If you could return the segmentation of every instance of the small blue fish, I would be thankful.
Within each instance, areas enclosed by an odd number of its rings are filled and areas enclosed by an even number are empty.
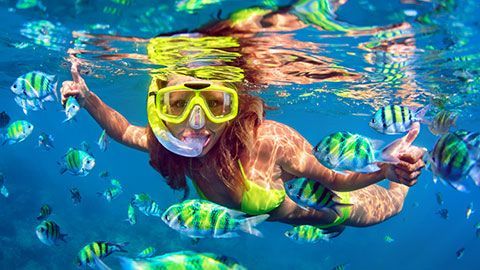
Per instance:
[[[39,135],[38,140],[38,146],[41,147],[42,147],[47,150],[54,148],[53,144],[54,138],[52,135],[49,135],[44,132],[43,132]]]
[[[439,216],[446,220],[447,218],[448,220],[449,213],[448,209],[444,208],[436,212],[436,214],[441,215]]]
[[[460,248],[460,249],[456,251],[456,257],[457,259],[461,259],[462,258],[464,254],[465,248],[461,247],[463,248]]]
[[[5,185],[4,182],[5,182],[3,173],[0,173],[0,194],[1,194],[6,198],[8,198],[9,194],[8,190]]]
[[[454,112],[450,112],[448,111],[442,110],[435,115],[433,120],[429,126],[428,127],[432,134],[435,135],[442,135],[448,133],[451,127],[456,125],[455,124],[458,118],[458,114]]]
[[[417,122],[430,123],[424,119],[426,113],[429,109],[430,105],[420,109],[411,109],[403,106],[395,105],[390,105],[381,108],[376,111],[372,119],[369,124],[373,129],[381,133],[388,134],[396,134],[403,133],[410,130],[413,123]]]
[[[38,71],[32,71],[17,78],[13,85],[11,87],[12,92],[23,99],[37,99],[43,101],[54,101],[54,97],[58,101],[58,95],[56,91],[57,83],[55,80],[55,75],[49,75],[45,73]]]
[[[70,96],[65,103],[65,109],[66,119],[62,122],[66,122],[73,119],[79,111],[80,110],[80,106],[75,97],[71,96]]]
[[[72,201],[74,205],[78,205],[81,201],[81,196],[80,192],[78,188],[72,188],[70,189],[71,197]]]
[[[68,171],[71,175],[84,176],[88,175],[90,171],[94,168],[95,164],[95,159],[86,152],[81,150],[73,149],[75,148],[70,148],[67,152],[63,157],[61,162],[58,162],[60,166],[60,173],[62,174]]]
[[[7,129],[6,134],[0,134],[0,141],[3,145],[6,144],[13,144],[21,142],[25,140],[32,132],[34,128],[32,124],[27,121],[23,120],[19,120],[10,124]]]
[[[4,111],[3,110],[0,114],[0,128],[4,128],[6,126],[10,123],[10,116]]]
[[[390,235],[386,235],[384,238],[384,241],[387,243],[391,243],[395,241]]]
[[[106,130],[103,130],[99,138],[97,143],[101,151],[106,151],[108,144],[108,135],[106,134]]]

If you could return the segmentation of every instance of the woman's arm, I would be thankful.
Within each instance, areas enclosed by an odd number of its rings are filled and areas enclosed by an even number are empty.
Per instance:
[[[318,161],[313,154],[313,148],[311,144],[296,131],[286,126],[283,126],[284,131],[283,142],[280,142],[283,146],[281,155],[278,161],[283,170],[297,177],[306,177],[318,181],[327,188],[337,191],[351,191],[363,188],[376,183],[386,178],[392,181],[401,183],[410,186],[416,183],[416,181],[424,164],[420,157],[412,161],[409,153],[398,150],[399,153],[405,153],[398,157],[402,161],[397,165],[389,164],[383,164],[380,171],[369,173],[361,173],[349,172],[345,174],[341,174],[327,168]],[[401,141],[402,143],[398,145],[398,148],[407,149],[419,133],[419,129],[413,128]]]
[[[63,104],[69,96],[75,96],[80,105],[86,109],[95,120],[106,132],[111,138],[125,145],[147,152],[147,135],[146,128],[132,125],[128,121],[125,117],[107,105],[94,93],[89,90],[84,80],[79,74],[76,62],[73,62],[71,70],[73,81],[64,81],[61,88],[62,100]]]

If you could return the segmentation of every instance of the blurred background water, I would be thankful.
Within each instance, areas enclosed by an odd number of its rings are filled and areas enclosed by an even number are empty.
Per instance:
[[[65,116],[59,103],[48,103],[45,109],[25,115],[15,103],[10,87],[17,77],[30,71],[37,70],[57,75],[60,82],[71,79],[67,50],[72,48],[90,50],[103,46],[83,33],[131,36],[147,39],[162,33],[193,30],[213,19],[225,19],[234,11],[253,6],[272,7],[285,5],[292,1],[236,1],[230,0],[202,1],[164,1],[108,0],[42,1],[44,8],[17,9],[18,2],[1,0],[0,5],[0,49],[0,111],[6,111],[13,120],[26,119],[35,125],[34,133],[22,143],[0,147],[0,168],[10,193],[8,198],[0,197],[0,269],[74,269],[73,260],[80,248],[93,240],[130,241],[127,250],[133,255],[150,245],[156,247],[159,254],[183,250],[207,251],[232,256],[249,269],[330,269],[339,264],[348,264],[349,269],[477,269],[480,240],[476,236],[475,224],[480,221],[480,214],[476,212],[467,220],[465,212],[471,202],[475,210],[480,207],[479,191],[477,187],[467,194],[458,192],[448,186],[432,183],[432,173],[425,170],[416,186],[410,189],[401,214],[381,224],[366,228],[349,228],[338,238],[312,245],[298,245],[282,235],[290,226],[278,223],[265,223],[258,226],[264,234],[263,239],[248,235],[229,239],[203,239],[196,245],[166,226],[160,219],[138,215],[138,223],[133,226],[124,221],[131,196],[135,193],[148,192],[163,208],[178,201],[183,194],[173,192],[148,164],[149,156],[111,141],[107,152],[100,152],[95,144],[102,130],[84,110],[79,113],[75,122],[63,123]],[[374,110],[391,103],[413,106],[433,105],[432,113],[440,109],[447,109],[460,113],[456,127],[479,132],[479,33],[478,2],[474,0],[391,1],[359,0],[348,2],[338,8],[334,20],[344,25],[369,26],[408,25],[392,31],[385,30],[359,35],[310,26],[293,32],[265,33],[268,38],[287,34],[293,41],[308,45],[300,48],[278,42],[273,48],[286,54],[313,58],[343,72],[342,78],[303,75],[307,80],[302,83],[273,81],[256,93],[279,110],[267,112],[267,118],[284,123],[296,129],[313,144],[332,132],[345,130],[388,142],[398,137],[378,134],[367,126]],[[83,56],[88,64],[81,69],[90,89],[134,124],[143,126],[147,124],[145,104],[151,64],[128,57],[110,61],[93,54]],[[59,173],[57,163],[69,147],[78,147],[83,140],[90,144],[97,163],[91,174],[82,178]],[[36,217],[41,206],[46,203],[53,207],[53,218],[69,236],[67,243],[49,247],[41,243],[35,235]],[[123,183],[124,193],[110,203],[95,194],[104,190],[110,183],[97,175],[104,169]],[[102,55],[126,53],[146,54],[145,42],[110,41],[109,46],[113,51],[103,51]],[[37,147],[37,138],[41,131],[54,135],[55,148],[47,152]],[[437,139],[422,125],[422,131],[415,144],[431,149]],[[83,198],[79,205],[73,206],[69,190],[78,186]],[[449,218],[445,220],[435,213],[441,208],[449,209]],[[104,260],[115,269],[119,265],[114,257]],[[440,206],[435,199],[438,192],[442,193],[444,205]],[[458,259],[455,253],[464,246],[465,255]],[[387,234],[396,241],[389,243],[383,240]],[[322,73],[317,70],[309,70],[311,74]]]

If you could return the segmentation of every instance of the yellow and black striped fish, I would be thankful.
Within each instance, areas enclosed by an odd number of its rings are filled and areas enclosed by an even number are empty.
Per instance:
[[[50,205],[46,204],[41,207],[39,215],[37,216],[37,220],[41,220],[45,219],[52,213],[52,209]]]
[[[37,236],[41,242],[49,246],[53,245],[53,244],[57,245],[59,239],[65,242],[66,242],[65,238],[68,234],[62,234],[60,231],[60,227],[55,222],[47,220],[43,220],[41,224],[36,227],[36,232]]]
[[[88,244],[81,249],[78,254],[75,260],[75,264],[79,267],[83,267],[87,266],[92,267],[95,265],[96,258],[101,259],[106,257],[115,252],[128,252],[123,248],[129,243],[127,242],[119,243],[115,243],[103,241],[96,241]]]

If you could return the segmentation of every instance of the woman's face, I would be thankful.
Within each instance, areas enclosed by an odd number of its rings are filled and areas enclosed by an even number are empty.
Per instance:
[[[215,144],[219,139],[226,127],[228,122],[221,123],[217,124],[210,121],[205,115],[202,108],[197,105],[192,110],[189,117],[184,121],[178,124],[170,123],[166,122],[165,124],[173,135],[177,138],[183,141],[187,138],[198,137],[203,137],[205,140],[203,150],[200,156],[204,156]],[[208,81],[196,79],[189,77],[176,77],[176,78],[169,80],[167,86],[171,86],[181,84],[187,82],[195,82],[212,83]],[[194,115],[201,115],[200,119],[195,119]],[[169,98],[173,99],[178,98],[173,95]],[[204,119],[204,123],[200,120]],[[197,111],[201,109],[201,112]]]

